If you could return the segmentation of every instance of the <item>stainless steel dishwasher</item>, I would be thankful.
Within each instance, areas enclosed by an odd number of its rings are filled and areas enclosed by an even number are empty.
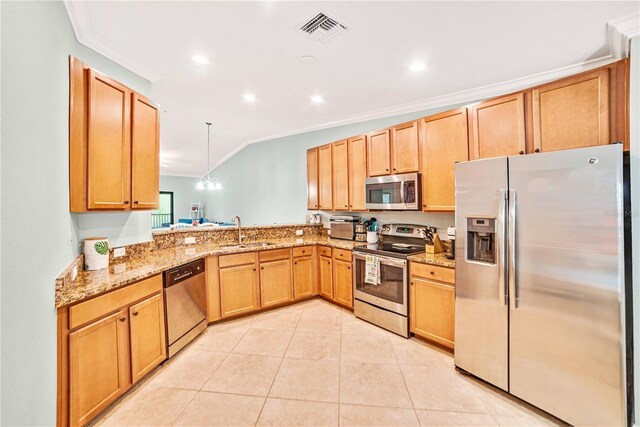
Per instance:
[[[205,265],[202,259],[164,272],[164,293],[166,316],[167,354],[170,358],[207,328],[206,311]]]

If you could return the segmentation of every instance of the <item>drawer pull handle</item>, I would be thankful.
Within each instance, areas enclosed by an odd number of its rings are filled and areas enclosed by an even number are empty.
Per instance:
[[[121,317],[123,318],[119,318],[120,323],[121,322],[125,322],[126,321],[126,317]]]
[[[432,275],[433,275],[436,273],[433,271],[428,272]]]
[[[135,311],[137,312],[133,312],[132,315],[134,316],[138,316],[139,312]]]

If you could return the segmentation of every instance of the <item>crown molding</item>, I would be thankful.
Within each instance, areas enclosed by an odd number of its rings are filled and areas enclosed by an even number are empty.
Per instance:
[[[319,130],[411,113],[443,107],[451,107],[462,104],[468,104],[522,90],[610,64],[618,59],[612,55],[607,55],[602,57],[555,69],[503,82],[425,99],[348,116],[332,121],[308,127],[300,128],[247,141],[235,149],[212,166],[214,170],[248,146],[257,143]]]
[[[162,74],[144,64],[136,58],[109,43],[92,32],[90,20],[85,10],[83,1],[64,0],[63,2],[71,23],[77,41],[146,79],[153,83],[163,78]]]
[[[625,58],[629,56],[630,46],[630,39],[640,35],[640,13],[633,13],[611,21],[607,23],[607,27],[609,38],[610,50],[613,57],[619,59]]]

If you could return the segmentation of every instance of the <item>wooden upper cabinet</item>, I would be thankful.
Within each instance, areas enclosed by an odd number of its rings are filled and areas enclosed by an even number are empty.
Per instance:
[[[533,144],[534,152],[553,151],[590,146],[601,145],[610,143],[609,136],[609,72],[608,68],[604,68],[563,79],[537,88],[532,91],[532,106]]]
[[[131,187],[132,209],[157,209],[159,196],[159,154],[160,150],[159,127],[159,110],[151,101],[139,94],[134,92],[132,96],[131,151]]]
[[[389,175],[390,173],[391,156],[390,149],[390,133],[389,128],[381,131],[369,133],[367,136],[367,160],[368,176],[372,177],[374,176]]]
[[[318,193],[318,148],[314,148],[307,150],[307,209],[311,210],[315,210],[319,208]]]
[[[419,172],[419,139],[418,122],[416,121],[395,126],[391,128],[392,162],[392,173],[397,174]]]
[[[364,182],[367,176],[367,157],[366,138],[364,135],[348,139],[348,146],[349,180],[349,210],[358,211],[366,210],[365,201],[365,191]]]
[[[454,168],[455,162],[468,161],[468,139],[467,108],[460,108],[424,118],[422,128],[423,136],[422,140],[423,172],[422,176],[423,182],[422,188],[423,194],[423,211],[455,211],[455,177]]]
[[[131,150],[130,141],[130,123],[131,91],[124,86],[89,68],[88,73],[88,119],[87,126],[88,136],[87,140],[88,204],[88,209],[125,209],[130,203],[129,194]]]
[[[347,140],[343,140],[331,144],[332,156],[332,181],[333,185],[332,189],[333,199],[333,210],[348,210],[349,206],[349,173],[348,150]]]
[[[131,362],[132,382],[135,383],[166,359],[165,324],[163,294],[161,293],[146,299],[139,303],[134,305],[129,308],[131,351]]]
[[[84,425],[125,391],[130,383],[129,367],[128,332],[127,311],[123,310],[96,321],[78,330],[69,334],[69,396],[70,426]]]
[[[81,212],[102,210],[156,209],[158,205],[159,187],[159,109],[147,99],[118,82],[94,70],[76,58],[70,57],[69,104],[69,176],[70,212]]]
[[[470,142],[469,155],[471,160],[486,158],[526,154],[524,96],[523,92],[483,102],[472,106],[470,112]]]
[[[329,145],[325,145],[318,148],[318,181],[319,209],[326,210],[330,210],[333,208],[332,185],[332,151],[330,143]]]

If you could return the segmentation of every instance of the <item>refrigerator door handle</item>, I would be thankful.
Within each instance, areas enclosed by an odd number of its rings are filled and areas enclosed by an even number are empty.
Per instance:
[[[498,267],[499,271],[498,288],[498,301],[500,306],[506,306],[508,303],[508,293],[506,277],[507,277],[507,256],[505,248],[507,246],[505,238],[507,229],[506,224],[506,215],[508,196],[508,190],[500,189],[499,194],[500,201],[498,211],[498,225],[497,229],[498,233],[497,239],[498,249]]]
[[[513,308],[518,309],[519,299],[518,286],[515,268],[516,262],[516,218],[517,196],[515,190],[509,189],[508,230],[508,277],[510,294],[513,294]]]

